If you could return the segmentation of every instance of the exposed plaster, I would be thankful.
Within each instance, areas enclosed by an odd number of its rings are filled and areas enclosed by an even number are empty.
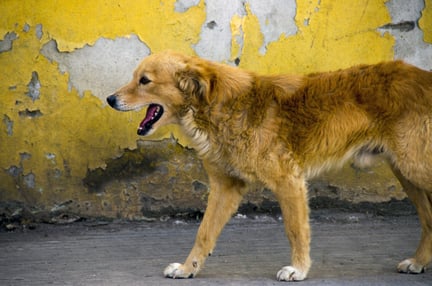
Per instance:
[[[19,111],[18,113],[20,117],[34,118],[41,117],[43,115],[41,111],[39,110],[32,110],[26,109],[22,111]]]
[[[21,163],[24,161],[31,159],[32,156],[30,156],[32,155],[26,152],[22,152],[24,153],[20,153],[20,157]]]
[[[17,34],[14,32],[9,32],[4,36],[3,40],[0,40],[0,53],[11,51],[13,46],[13,40],[14,42],[17,38]]]
[[[37,39],[41,40],[43,35],[43,31],[42,30],[43,26],[41,24],[37,24],[39,25],[36,25],[35,30],[35,32]]]
[[[297,33],[297,27],[294,20],[296,11],[296,4],[294,0],[273,0],[269,1],[253,0],[244,0],[240,1],[222,0],[224,1],[208,0],[206,4],[207,19],[202,28],[200,41],[195,45],[195,49],[198,55],[217,61],[230,62],[231,58],[231,52],[229,47],[232,45],[232,37],[236,37],[237,44],[242,47],[244,34],[240,32],[233,33],[232,20],[238,17],[249,17],[246,7],[250,7],[250,11],[258,18],[260,26],[260,32],[264,38],[262,45],[259,50],[261,54],[265,54],[267,46],[270,43],[278,40],[282,35],[287,36],[293,35]],[[241,31],[241,23],[239,21],[235,31]]]
[[[6,128],[6,132],[8,136],[13,136],[13,127],[14,123],[13,122],[8,116],[9,115],[4,114],[3,118],[3,122]]]
[[[31,172],[26,175],[23,175],[24,167],[23,168],[24,161],[30,160],[32,156],[31,154],[26,152],[23,152],[19,154],[20,159],[19,166],[13,165],[6,169],[7,174],[8,174],[14,179],[18,186],[21,181],[23,182],[26,187],[34,189],[35,187],[35,174]]]
[[[13,165],[6,169],[6,172],[11,176],[14,178],[18,178],[22,172],[24,168]]]
[[[72,52],[59,52],[56,43],[53,39],[43,46],[41,53],[50,60],[58,63],[61,73],[69,73],[69,89],[74,88],[78,91],[81,96],[87,91],[100,98],[103,103],[106,103],[106,97],[116,91],[121,85],[126,83],[131,80],[133,71],[141,60],[150,53],[149,47],[139,40],[135,34],[128,37],[117,38],[113,40],[102,38],[98,39],[93,46],[85,45],[82,49],[77,49]]]
[[[35,188],[35,182],[36,178],[35,174],[31,173],[28,174],[23,176],[23,181],[24,183],[28,188],[33,189]]]
[[[199,4],[200,0],[177,0],[174,5],[175,9],[176,12],[183,13],[187,11],[189,9],[194,6],[196,6]]]
[[[261,54],[265,54],[267,46],[269,43],[277,41],[282,35],[286,37],[296,34],[298,30],[295,22],[296,8],[296,4],[295,0],[274,0],[270,1],[254,0],[248,0],[252,13],[256,15],[259,21],[262,35],[263,33],[264,42],[259,51]]]
[[[230,21],[234,15],[246,15],[246,13],[244,5],[245,1],[241,1],[223,0],[219,1],[215,0],[206,1],[206,20],[201,29],[200,40],[194,47],[194,49],[199,56],[209,59],[221,62],[228,62],[231,57],[231,53],[230,49],[231,43],[231,36]]]
[[[417,24],[422,15],[422,11],[424,8],[424,1],[412,1],[411,5],[406,5],[405,0],[391,0],[386,3],[392,18],[392,23],[381,28],[383,28],[395,37],[396,41],[394,48],[395,58],[404,60],[405,61],[427,70],[432,70],[432,61],[427,59],[432,59],[432,45],[424,42],[423,31],[419,28]],[[399,8],[404,6],[404,9]]]
[[[40,91],[41,85],[39,80],[39,76],[37,72],[33,70],[31,80],[27,86],[28,88],[28,92],[25,94],[28,96],[34,101],[40,98]]]
[[[27,32],[26,33],[30,31],[31,27],[28,23],[25,23],[23,27],[23,32]]]
[[[57,163],[55,161],[56,155],[52,153],[46,153],[46,155],[45,155],[47,159],[51,161],[55,164]]]

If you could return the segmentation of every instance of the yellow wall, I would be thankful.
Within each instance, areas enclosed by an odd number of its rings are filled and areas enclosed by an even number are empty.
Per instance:
[[[288,72],[293,73],[307,73],[319,71],[326,71],[350,66],[361,63],[375,63],[379,61],[393,59],[393,49],[394,39],[388,34],[381,35],[376,28],[391,22],[390,16],[383,1],[368,1],[364,0],[348,1],[296,1],[297,7],[296,24],[299,30],[295,36],[283,37],[269,46],[267,52],[264,56],[259,54],[258,50],[262,43],[258,20],[252,15],[245,16],[243,28],[246,41],[242,64],[244,68],[270,73]]]
[[[174,0],[122,1],[118,0],[36,1],[1,0],[0,5],[0,39],[8,33],[16,33],[11,50],[0,52],[0,201],[17,201],[48,208],[70,199],[93,205],[92,213],[107,215],[100,206],[105,198],[87,191],[82,181],[89,170],[106,166],[107,160],[122,155],[125,150],[137,148],[136,124],[129,124],[140,120],[141,114],[115,112],[89,91],[80,96],[76,90],[68,86],[69,74],[60,72],[58,63],[51,61],[41,54],[42,47],[50,40],[56,40],[60,52],[70,52],[95,43],[101,37],[112,39],[134,34],[154,52],[166,49],[173,49],[190,54],[194,54],[193,46],[200,40],[201,29],[206,19],[206,6],[204,1],[182,13],[174,11]],[[269,45],[266,54],[260,54],[259,49],[264,41],[257,18],[247,6],[247,16],[234,15],[231,20],[232,46],[228,47],[233,57],[241,55],[241,67],[265,73],[278,73],[283,72],[302,73],[335,69],[361,63],[371,63],[394,58],[394,38],[388,33],[382,34],[376,29],[392,21],[384,1],[370,1],[364,0],[342,1],[323,0],[319,1],[297,1],[297,13],[295,20],[298,30],[296,35],[283,37]],[[432,2],[428,0],[420,24],[424,32],[424,40],[432,43]],[[27,95],[33,71],[37,72],[40,83],[40,97],[34,100]],[[243,33],[244,42],[241,48],[235,36]],[[37,24],[42,26],[42,35],[37,35]],[[170,129],[164,135],[169,136]]]
[[[423,10],[421,19],[419,20],[419,24],[421,28],[424,32],[424,41],[430,43],[432,43],[432,0],[425,0],[425,9]]]

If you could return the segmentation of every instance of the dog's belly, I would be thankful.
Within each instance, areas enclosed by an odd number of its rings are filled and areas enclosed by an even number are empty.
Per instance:
[[[251,168],[236,168],[235,166],[231,165],[226,165],[225,170],[227,170],[229,176],[237,178],[249,183],[255,183],[259,181],[256,171]]]

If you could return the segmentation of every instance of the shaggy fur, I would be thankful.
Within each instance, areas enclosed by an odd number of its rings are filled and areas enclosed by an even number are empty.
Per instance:
[[[400,272],[421,273],[432,258],[432,74],[399,61],[353,67],[345,70],[301,76],[286,75],[264,76],[229,66],[171,52],[166,52],[146,57],[135,71],[133,80],[107,99],[112,108],[123,111],[136,110],[149,105],[146,116],[137,132],[142,135],[150,134],[160,126],[171,123],[179,124],[193,143],[204,163],[210,182],[210,190],[207,209],[197,235],[195,244],[184,264],[172,263],[164,271],[165,277],[180,278],[195,277],[212,251],[223,227],[235,212],[250,182],[260,182],[273,191],[280,204],[286,231],[291,247],[291,265],[282,268],[277,274],[277,280],[293,281],[306,279],[311,263],[309,254],[310,233],[306,180],[329,168],[341,165],[353,156],[363,165],[371,155],[380,152],[385,154],[393,171],[417,209],[422,228],[421,240],[415,255],[397,265]]]

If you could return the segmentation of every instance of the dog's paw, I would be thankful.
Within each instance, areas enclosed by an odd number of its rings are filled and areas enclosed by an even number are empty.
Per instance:
[[[190,272],[185,271],[184,267],[182,264],[178,263],[172,263],[166,267],[163,273],[165,277],[170,278],[176,279],[189,278],[193,278],[194,276],[194,274]]]
[[[426,270],[425,269],[424,265],[418,264],[414,258],[410,258],[412,259],[406,259],[399,263],[397,268],[398,272],[403,273],[408,273],[415,274],[422,273]]]
[[[296,268],[292,266],[286,266],[277,272],[277,280],[280,281],[301,281],[305,279],[306,277],[306,273],[304,273]]]

